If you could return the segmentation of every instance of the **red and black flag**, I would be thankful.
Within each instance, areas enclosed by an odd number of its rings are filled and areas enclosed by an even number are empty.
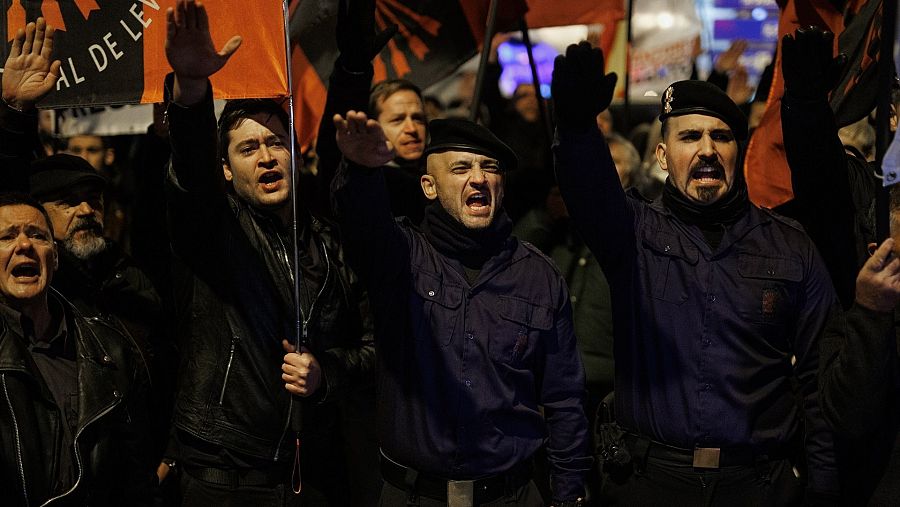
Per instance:
[[[56,88],[39,106],[52,107],[160,102],[163,96],[162,89],[164,75],[170,71],[164,52],[166,32],[166,9],[174,6],[175,0],[3,0],[1,28],[6,41],[1,58],[5,60],[16,31],[42,15],[56,30],[53,57],[62,61],[61,75]],[[281,1],[206,0],[205,5],[214,22],[213,41],[220,48],[232,35],[241,35],[244,42],[225,67],[211,79],[216,98],[261,97],[287,96],[288,92],[283,9]]]
[[[379,31],[394,23],[399,27],[398,33],[374,61],[376,82],[387,78],[402,77],[424,88],[447,76],[476,53],[482,46],[490,0],[376,0],[376,23]],[[295,124],[299,142],[306,146],[316,134],[319,120],[324,109],[327,80],[337,56],[335,33],[339,0],[291,0],[290,25],[295,104]],[[574,24],[605,23],[614,26],[614,22],[624,17],[623,0],[499,0],[495,32],[516,30],[524,15],[531,28]],[[615,30],[608,30],[610,38]]]
[[[814,25],[828,29],[835,34],[835,52],[845,53],[849,60],[839,85],[831,94],[830,102],[839,126],[845,126],[862,118],[873,109],[878,96],[877,69],[883,0],[848,0],[844,2],[832,2],[820,0],[778,0],[782,11],[779,23],[779,45],[782,37],[803,26]],[[774,67],[773,79],[765,111],[748,147],[744,169],[751,201],[762,207],[773,208],[793,199],[790,172],[784,150],[780,114],[784,85],[781,69],[781,56],[778,50]],[[841,3],[842,11],[835,3]]]

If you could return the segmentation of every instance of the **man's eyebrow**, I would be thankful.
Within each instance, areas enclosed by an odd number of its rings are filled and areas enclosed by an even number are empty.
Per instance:
[[[687,128],[677,132],[677,135],[682,135],[695,133],[699,133],[701,129],[693,128]]]

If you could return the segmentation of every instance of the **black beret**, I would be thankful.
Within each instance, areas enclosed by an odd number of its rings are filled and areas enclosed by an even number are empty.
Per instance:
[[[715,85],[704,81],[692,80],[686,80],[673,83],[663,93],[661,102],[660,123],[670,117],[691,114],[698,114],[712,116],[720,119],[730,127],[735,137],[739,140],[745,140],[748,134],[748,120],[744,114],[725,92]]]
[[[67,154],[57,154],[49,157],[32,162],[29,177],[30,192],[32,196],[39,200],[62,197],[75,186],[82,184],[95,186],[98,191],[104,190],[107,180],[100,174],[86,161],[80,157]]]
[[[458,151],[476,153],[496,158],[499,162],[502,171],[512,171],[517,168],[518,160],[514,151],[499,139],[488,129],[476,123],[467,120],[454,118],[452,119],[435,119],[428,124],[429,136],[423,155],[426,159],[429,154],[449,151]]]

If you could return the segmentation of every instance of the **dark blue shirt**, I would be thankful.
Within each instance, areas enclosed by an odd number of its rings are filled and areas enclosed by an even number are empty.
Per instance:
[[[681,448],[710,447],[742,449],[765,454],[784,453],[795,439],[804,434],[811,489],[827,491],[837,489],[832,440],[820,410],[817,392],[818,342],[829,312],[838,303],[831,281],[811,241],[797,224],[751,205],[746,213],[727,229],[715,249],[706,242],[700,229],[680,220],[659,201],[651,203],[623,192],[602,135],[594,131],[581,134],[560,132],[555,148],[559,181],[569,212],[609,278],[614,316],[616,376],[616,417],[622,426],[653,439]],[[796,382],[802,404],[796,403],[792,383]]]
[[[382,171],[350,167],[339,172],[336,194],[348,259],[368,288],[376,319],[376,344],[380,368],[378,433],[385,453],[400,464],[447,479],[472,479],[501,473],[529,458],[547,440],[554,499],[565,500],[584,496],[583,479],[591,463],[588,447],[587,421],[583,410],[584,372],[576,346],[568,295],[563,279],[551,262],[534,248],[510,237],[501,252],[487,261],[472,285],[467,281],[462,264],[438,252],[409,222],[392,220]]]

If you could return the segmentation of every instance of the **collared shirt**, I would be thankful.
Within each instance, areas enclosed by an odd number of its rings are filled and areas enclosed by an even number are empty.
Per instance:
[[[61,303],[51,296],[47,301],[50,309],[52,332],[48,341],[39,341],[35,335],[33,323],[28,317],[5,305],[0,305],[0,312],[8,322],[17,323],[25,337],[29,340],[28,349],[44,383],[60,413],[62,438],[59,450],[60,455],[57,479],[59,485],[72,485],[76,476],[73,444],[78,418],[78,397],[77,368],[75,353],[75,344],[69,333],[70,326]]]
[[[828,274],[813,245],[797,224],[754,207],[727,230],[717,248],[711,248],[698,227],[684,224],[658,201],[651,204],[622,191],[612,161],[599,133],[562,133],[555,149],[561,188],[569,211],[607,275],[612,293],[615,340],[616,380],[616,418],[624,427],[653,439],[682,448],[713,447],[749,450],[761,454],[785,453],[802,436],[805,445],[812,489],[827,491],[835,489],[836,475],[832,437],[819,408],[817,386],[818,344],[827,316],[837,302]]]
[[[504,473],[528,459],[546,443],[554,500],[572,500],[584,494],[583,481],[591,462],[588,446],[587,420],[584,413],[584,374],[574,335],[569,297],[562,277],[549,260],[532,247],[509,237],[502,251],[487,261],[471,284],[461,263],[440,253],[407,219],[396,223],[391,216],[382,170],[368,171],[357,167],[344,170],[337,195],[346,235],[348,258],[369,290],[376,317],[376,344],[379,356],[379,439],[386,455],[401,464],[444,479],[472,479]]]

